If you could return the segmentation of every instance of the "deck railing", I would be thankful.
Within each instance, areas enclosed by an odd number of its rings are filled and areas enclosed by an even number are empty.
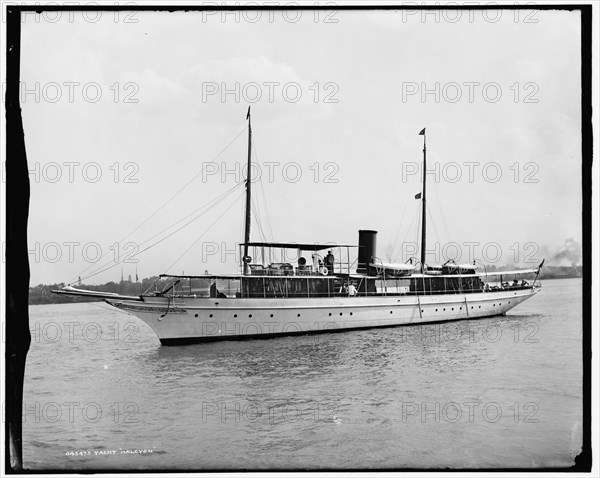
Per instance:
[[[247,276],[228,279],[194,278],[181,279],[173,285],[162,291],[158,289],[152,295],[160,295],[172,297],[273,298],[330,298],[350,296],[349,284],[353,283],[355,290],[354,297],[391,296],[418,296],[464,294],[475,294],[502,291],[532,289],[534,285],[526,281],[507,283],[485,283],[478,276],[464,277],[428,277],[383,279],[378,277],[355,278],[354,277],[285,275],[269,275]]]

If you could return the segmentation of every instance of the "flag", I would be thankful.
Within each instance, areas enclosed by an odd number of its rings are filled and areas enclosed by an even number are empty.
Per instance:
[[[425,135],[425,128],[423,128],[419,134],[420,135]]]
[[[415,199],[421,199],[422,195],[421,193],[417,193],[419,194],[415,195]]]
[[[250,116],[250,109],[251,107],[249,106],[246,118],[246,120],[248,120]]]

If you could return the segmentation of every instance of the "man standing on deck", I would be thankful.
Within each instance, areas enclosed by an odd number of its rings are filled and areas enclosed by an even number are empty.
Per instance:
[[[325,266],[328,270],[328,274],[333,274],[334,270],[335,257],[334,256],[330,250],[325,258]]]

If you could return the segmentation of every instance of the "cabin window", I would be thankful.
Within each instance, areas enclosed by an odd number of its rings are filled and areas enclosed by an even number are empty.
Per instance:
[[[210,286],[212,281],[209,279],[197,279],[195,278],[191,280],[190,294],[200,297],[209,297],[210,291]]]
[[[396,295],[409,293],[410,289],[410,279],[387,279],[385,280],[378,280],[374,281],[375,283],[377,293],[382,294]]]
[[[239,295],[240,291],[240,279],[216,279],[216,286],[219,293],[223,294],[227,297],[235,297]]]

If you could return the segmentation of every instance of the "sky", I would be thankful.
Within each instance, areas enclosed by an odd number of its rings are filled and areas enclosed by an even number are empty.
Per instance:
[[[426,127],[427,154],[428,262],[440,263],[448,259],[534,267],[544,258],[552,265],[581,264],[581,136],[580,17],[577,11],[396,11],[392,10],[288,11],[232,12],[51,12],[26,14],[22,28],[21,99],[31,186],[29,237],[31,284],[69,282],[81,276],[85,283],[102,283],[138,273],[140,278],[165,273],[237,273],[235,244],[243,239],[243,183],[248,150],[246,112],[251,105],[254,165],[252,240],[357,244],[359,228],[378,230],[378,258],[401,263],[415,255],[418,237],[423,139],[418,133]],[[169,234],[195,216],[195,211],[226,193],[230,194],[174,235]],[[122,266],[118,261],[137,251]]]

